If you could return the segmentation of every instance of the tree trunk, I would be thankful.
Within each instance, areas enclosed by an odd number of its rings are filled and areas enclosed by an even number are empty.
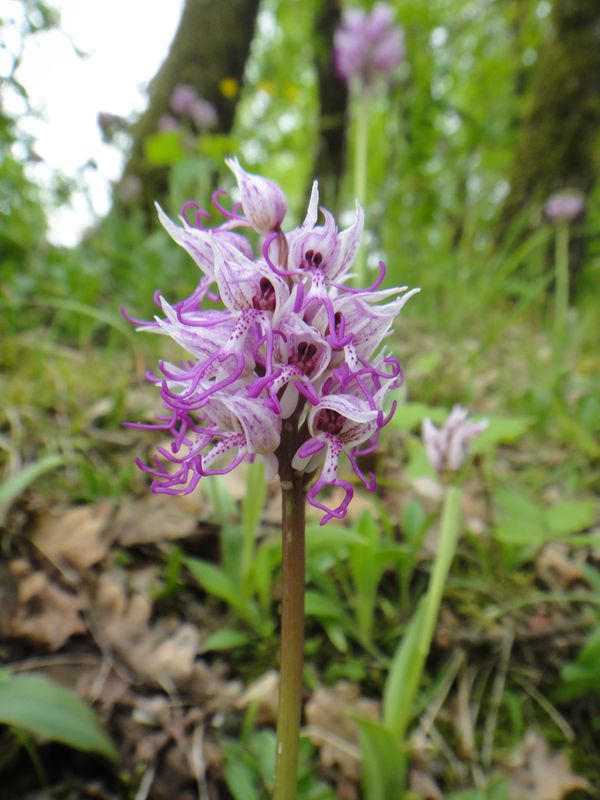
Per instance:
[[[144,158],[144,140],[157,131],[160,117],[171,113],[170,99],[173,88],[179,84],[188,84],[194,87],[198,95],[212,103],[218,114],[216,132],[227,133],[232,127],[237,96],[235,86],[241,85],[244,69],[254,32],[259,0],[186,0],[179,25],[167,57],[150,85],[148,107],[134,126],[131,153],[124,170],[123,181],[129,178],[141,180],[142,194],[137,200],[144,208],[150,208],[154,200],[163,197],[167,192],[168,169],[151,165]],[[221,82],[226,79],[234,91],[223,93]]]
[[[319,178],[320,203],[335,212],[337,207],[340,184],[346,161],[346,120],[348,101],[348,92],[345,84],[336,76],[333,60],[333,34],[340,21],[340,0],[321,0],[315,19],[313,39],[316,71],[317,69],[320,102],[319,113],[319,130],[314,169],[314,175]]]
[[[542,50],[534,75],[530,102],[521,125],[511,175],[511,187],[502,213],[501,228],[504,233],[518,215],[533,203],[542,203],[551,193],[566,187],[576,187],[588,195],[597,179],[598,160],[595,151],[600,125],[600,2],[596,0],[554,0],[552,36]]]

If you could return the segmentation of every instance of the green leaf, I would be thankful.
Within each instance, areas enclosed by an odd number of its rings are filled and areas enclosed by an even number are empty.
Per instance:
[[[151,164],[157,166],[168,166],[173,164],[180,160],[185,154],[183,146],[181,133],[178,131],[166,131],[156,133],[147,138],[144,143],[144,150],[147,161]]]
[[[198,141],[198,152],[216,161],[221,165],[222,161],[227,157],[230,156],[238,150],[239,146],[237,138],[228,134],[204,134]]]
[[[363,762],[363,786],[364,796],[370,800],[390,800],[403,797],[406,783],[406,756],[392,733],[381,723],[371,720],[354,718],[358,726]]]
[[[426,520],[426,515],[422,504],[418,499],[412,498],[402,507],[402,533],[407,540],[412,542],[423,530]]]
[[[183,561],[194,577],[205,591],[225,601],[235,607],[238,605],[239,601],[235,585],[229,576],[220,568],[206,561],[192,557],[188,557]]]
[[[311,524],[307,526],[306,535],[306,543],[307,555],[315,554],[321,551],[334,552],[336,553],[354,544],[360,544],[362,540],[359,534],[349,528],[330,524],[322,527],[317,524]]]
[[[63,457],[58,455],[48,455],[35,462],[28,465],[12,476],[0,486],[0,506],[9,503],[18,496],[39,477],[45,473],[61,465],[64,461]]]
[[[557,504],[546,511],[545,518],[546,525],[552,534],[562,536],[576,533],[593,525],[600,517],[598,505],[595,501],[583,501],[567,500]]]
[[[234,629],[223,629],[208,636],[204,642],[202,648],[204,652],[211,651],[216,651],[232,649],[245,645],[254,640],[249,635],[241,631]]]
[[[93,710],[71,690],[56,683],[41,675],[25,674],[15,675],[5,670],[0,670],[0,723],[21,728],[40,737],[65,744],[82,751],[99,753],[114,761],[118,760],[118,754],[111,740],[101,727]]]
[[[383,719],[388,729],[393,731],[402,740],[413,712],[412,706],[417,688],[415,684],[421,677],[420,670],[415,670],[416,654],[425,617],[426,605],[422,600],[418,608],[406,629],[393,658],[385,685],[383,699]]]
[[[332,619],[338,620],[344,616],[344,611],[340,604],[335,602],[326,596],[320,593],[311,590],[307,590],[305,596],[305,613],[307,617],[311,616],[319,618]]]
[[[482,453],[491,451],[499,444],[509,444],[521,438],[531,425],[533,421],[528,417],[499,417],[487,415],[485,418],[488,422],[488,427],[473,440],[471,447],[472,453]]]
[[[229,753],[227,762],[223,769],[226,782],[229,789],[236,800],[263,800],[256,787],[255,778],[255,774],[249,765],[240,760],[234,760]]]
[[[416,402],[411,404],[410,402],[399,405],[390,423],[391,427],[401,430],[412,430],[420,426],[424,419],[429,418],[436,424],[441,424],[447,418],[447,412],[444,408],[429,406],[425,404]]]
[[[498,505],[501,519],[495,535],[498,540],[510,544],[539,546],[545,541],[547,532],[545,513],[545,509],[533,503],[524,495],[517,491],[501,490],[496,493],[496,501]]]

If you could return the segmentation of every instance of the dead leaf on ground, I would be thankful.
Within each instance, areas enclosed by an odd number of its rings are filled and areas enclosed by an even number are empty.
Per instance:
[[[423,800],[444,800],[443,794],[435,780],[425,772],[419,768],[413,767],[410,771],[409,781],[410,789],[414,794]]]
[[[512,800],[563,800],[569,793],[578,789],[590,792],[592,787],[586,779],[573,773],[568,757],[563,753],[550,753],[547,741],[538,733],[531,731],[526,734],[521,751],[514,756],[508,768],[511,786],[510,796]]]
[[[374,700],[360,697],[356,686],[346,681],[341,681],[332,688],[318,687],[306,707],[306,716],[308,723],[307,732],[311,741],[320,748],[320,757],[322,764],[326,767],[338,765],[343,775],[351,780],[359,780],[361,773],[361,763],[359,745],[358,727],[349,714],[376,720],[379,715],[379,703]]]
[[[81,572],[104,559],[108,553],[112,540],[108,525],[113,509],[112,503],[103,502],[97,504],[50,510],[40,517],[30,538],[35,545],[51,562],[60,566],[61,562],[66,562]]]
[[[237,708],[243,710],[256,703],[258,707],[257,714],[257,724],[271,724],[275,722],[277,718],[279,683],[279,673],[275,670],[270,670],[248,686],[244,691],[236,704]]]
[[[14,637],[22,637],[55,651],[62,647],[71,636],[85,633],[86,629],[80,614],[86,605],[78,594],[66,591],[56,584],[43,572],[33,570],[24,559],[15,559],[10,563],[9,568],[16,582],[18,605],[15,613],[10,622],[8,633]]]
[[[163,618],[151,626],[152,601],[146,596],[138,593],[129,596],[122,582],[112,574],[106,572],[99,578],[94,608],[96,624],[101,635],[137,675],[169,689],[186,681],[192,676],[195,657],[199,652],[200,638],[196,629],[191,625],[172,618]]]
[[[123,547],[131,547],[139,545],[159,543],[164,541],[181,539],[191,536],[197,529],[197,516],[174,497],[149,496],[144,499],[128,503],[121,507],[116,516],[113,527],[113,532],[116,542]]]
[[[557,585],[561,588],[568,588],[574,583],[581,581],[585,583],[586,579],[582,567],[582,562],[572,557],[568,544],[559,542],[553,542],[546,545],[536,559],[536,571],[539,576],[552,586]],[[584,558],[583,552],[580,558]]]

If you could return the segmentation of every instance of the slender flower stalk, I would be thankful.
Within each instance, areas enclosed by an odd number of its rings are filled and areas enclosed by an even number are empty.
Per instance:
[[[555,235],[555,306],[554,321],[555,333],[560,339],[565,331],[569,304],[569,251],[570,227],[567,221],[557,223]]]
[[[333,54],[336,70],[340,78],[348,83],[355,109],[354,162],[354,195],[363,205],[367,206],[368,130],[372,96],[380,82],[390,81],[394,71],[405,55],[404,36],[402,28],[394,24],[394,9],[386,3],[377,3],[370,13],[354,8],[347,9],[343,14],[341,22],[334,35],[334,50]],[[359,252],[355,263],[356,285],[361,287],[366,281],[366,258],[364,249]]]
[[[557,339],[561,339],[565,330],[568,313],[569,299],[569,250],[570,224],[583,213],[585,205],[583,194],[579,190],[571,189],[566,189],[551,196],[547,201],[544,208],[544,213],[547,219],[555,225],[555,303],[554,326]]]
[[[423,438],[427,454],[432,467],[445,482],[445,489],[438,540],[427,591],[395,655],[386,684],[384,698],[384,722],[400,743],[404,742],[427,657],[430,651],[446,582],[456,551],[462,516],[462,491],[458,482],[457,474],[462,468],[467,458],[470,443],[487,425],[486,420],[474,423],[468,421],[468,412],[459,406],[455,406],[444,425],[439,429],[428,420],[423,423]]]
[[[137,459],[138,467],[151,476],[153,493],[188,494],[207,476],[225,474],[244,462],[265,464],[267,480],[279,474],[283,496],[282,542],[283,560],[280,701],[278,722],[276,800],[294,800],[301,706],[304,622],[304,520],[306,500],[323,513],[321,524],[345,517],[354,492],[353,484],[340,472],[343,458],[356,479],[373,492],[376,478],[363,473],[358,458],[375,450],[380,433],[392,417],[397,403],[388,401],[389,394],[403,383],[400,362],[382,347],[397,315],[416,290],[380,288],[386,273],[382,262],[378,279],[369,287],[358,289],[345,284],[355,260],[363,229],[363,210],[357,201],[353,224],[340,232],[328,209],[319,208],[316,181],[303,224],[285,234],[281,228],[288,206],[284,193],[272,180],[248,173],[234,159],[227,162],[237,180],[240,202],[228,207],[220,190],[213,195],[214,206],[225,221],[209,230],[203,226],[210,215],[192,200],[184,205],[179,226],[158,209],[160,221],[173,240],[190,254],[202,274],[191,297],[172,304],[158,291],[153,299],[160,312],[150,321],[132,320],[138,329],[169,336],[188,353],[179,363],[159,362],[157,371],[147,373],[147,379],[158,387],[165,411],[155,422],[126,423],[132,428],[159,430],[171,439],[170,445],[158,447],[149,464]],[[249,228],[264,238],[259,256],[239,229]],[[343,496],[337,504],[327,498],[332,487],[342,488]],[[224,308],[202,307],[206,299],[222,302]]]
[[[287,800],[295,797],[298,763],[299,734],[301,719],[302,681],[304,648],[305,533],[306,492],[304,475],[291,468],[291,459],[297,439],[297,429],[293,423],[285,422],[281,448],[282,528],[282,584],[280,670],[280,688],[278,710],[274,800]]]
[[[368,166],[368,139],[369,129],[370,95],[365,92],[358,92],[355,105],[356,112],[355,125],[354,172],[354,190],[355,196],[363,205],[367,206]],[[356,285],[360,286],[366,284],[366,261],[364,247],[359,250],[355,264],[356,280]]]

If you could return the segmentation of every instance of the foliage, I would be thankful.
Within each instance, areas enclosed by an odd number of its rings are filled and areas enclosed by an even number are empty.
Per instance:
[[[99,724],[92,710],[70,690],[38,675],[14,674],[2,669],[0,673],[0,722],[28,732],[42,738],[60,742],[80,750],[99,753],[113,760],[117,760],[118,756],[113,743]]]

